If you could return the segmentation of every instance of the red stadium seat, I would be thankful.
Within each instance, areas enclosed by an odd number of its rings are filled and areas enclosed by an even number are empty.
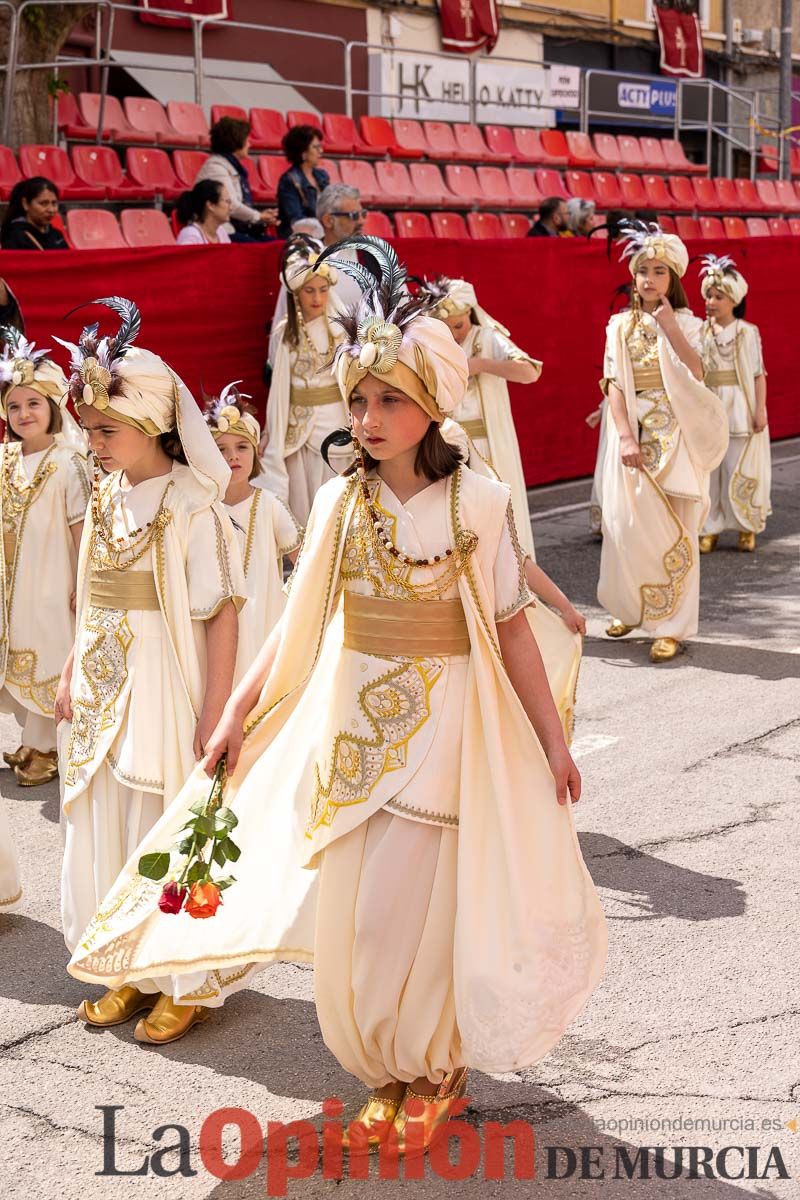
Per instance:
[[[569,165],[575,167],[584,167],[593,168],[601,165],[592,145],[591,139],[588,134],[575,131],[569,131],[565,134],[569,157]]]
[[[779,170],[779,154],[777,144],[769,143],[765,143],[760,146],[758,151],[757,166],[757,171],[761,173],[776,174]]]
[[[772,180],[762,180],[760,179],[755,181],[756,191],[759,197],[761,210],[777,212],[782,211],[783,206],[776,191],[775,184]]]
[[[771,231],[769,225],[766,219],[762,217],[748,217],[746,220],[746,235],[750,237],[754,237],[771,236]]]
[[[754,182],[748,178],[736,178],[734,181],[739,200],[739,204],[740,210],[747,212],[760,211],[761,207],[761,202]]]
[[[792,145],[790,149],[790,165],[792,178],[793,177],[800,175],[800,147]]]
[[[421,124],[418,120],[395,118],[393,124],[393,128],[386,123],[393,138],[393,143],[389,148],[394,158],[418,159],[428,155],[428,148],[424,131]]]
[[[449,123],[441,121],[423,121],[423,128],[428,148],[428,156],[441,161],[450,161],[457,160],[460,156],[452,128]]]
[[[202,147],[209,146],[209,131],[208,122],[201,106],[195,103],[179,101],[168,101],[166,107],[167,118],[172,127],[181,133],[196,135],[198,145]]]
[[[661,139],[653,137],[641,136],[639,140],[642,156],[648,171],[655,171],[666,172],[668,168]]]
[[[123,236],[128,246],[135,248],[174,245],[176,239],[167,216],[162,210],[141,208],[123,210],[120,215],[120,222]]]
[[[569,152],[567,143],[563,132],[553,129],[541,129],[540,134],[540,143],[543,154],[543,162],[549,166],[566,166],[569,161]]]
[[[659,213],[672,211],[675,206],[674,200],[668,190],[666,181],[662,175],[643,175],[643,180],[647,201],[646,207],[655,209]]]
[[[367,213],[363,223],[363,233],[385,239],[390,239],[394,238],[395,234],[391,221],[387,214],[373,210]]]
[[[399,212],[394,215],[397,229],[397,236],[401,238],[430,238],[434,236],[428,215],[421,212]]]
[[[745,238],[748,234],[748,229],[743,218],[736,216],[727,216],[723,218],[723,223],[727,237],[730,239]],[[748,219],[753,221],[753,218]],[[765,227],[767,222],[764,222]]]
[[[668,176],[668,183],[674,202],[674,208],[692,213],[696,206],[696,200],[690,179],[684,176],[673,176]]]
[[[455,202],[465,207],[480,206],[478,207],[488,206],[473,167],[448,164],[445,168],[445,179],[448,187],[455,198]]]
[[[618,168],[621,164],[621,156],[616,136],[605,133],[595,133],[594,138],[594,147],[599,165],[608,170]]]
[[[69,242],[76,250],[126,249],[126,245],[115,216],[111,211],[103,209],[72,209],[67,212],[66,220]]]
[[[780,204],[783,212],[795,212],[800,210],[800,201],[791,180],[773,180],[775,193]]]
[[[469,234],[463,216],[457,213],[439,211],[431,213],[431,222],[434,234],[438,238],[452,239],[457,238],[468,238]]]
[[[506,177],[510,191],[516,206],[531,210],[537,210],[543,198],[544,198],[537,184],[535,172],[529,169],[520,167],[508,167],[506,173]]]
[[[705,165],[691,162],[687,157],[681,143],[675,139],[662,139],[662,144],[667,170],[672,171],[679,171],[684,174],[706,174],[706,169]]]
[[[330,184],[341,183],[341,178],[338,160],[324,158],[319,161],[319,167],[328,173]]]
[[[219,104],[211,106],[211,112],[210,123],[212,126],[224,117],[230,117],[236,120],[243,121],[248,121],[248,116],[246,110],[240,106],[230,105],[222,105]]]
[[[4,146],[0,146],[0,200],[8,199],[11,189],[23,178],[13,151]]]
[[[520,213],[500,213],[500,220],[503,231],[503,236],[509,238],[519,238],[527,236],[531,226],[531,222],[527,217]]]
[[[81,117],[76,98],[71,92],[62,92],[56,98],[58,128],[67,140],[95,140],[96,132]]]
[[[720,201],[713,179],[705,176],[693,178],[689,181],[695,198],[695,206],[699,211],[720,212],[724,207]]]
[[[641,171],[647,169],[647,164],[644,159],[638,138],[631,135],[621,134],[617,136],[617,140],[622,166],[629,170]]]
[[[240,160],[243,164],[247,172],[254,203],[268,203],[272,198],[272,194],[261,178],[258,169],[257,160],[249,156]]]
[[[789,227],[789,231],[792,236],[800,236],[800,218],[789,218],[787,222]]]
[[[659,223],[662,229],[666,233],[673,234],[677,232],[675,219],[669,215],[659,214]]]
[[[576,197],[597,203],[597,197],[594,186],[592,173],[570,169],[564,172],[564,182],[571,197]]]
[[[498,158],[502,158],[508,162],[514,162],[519,160],[519,154],[511,128],[507,126],[488,125],[483,127],[483,131],[489,151]]]
[[[465,161],[482,163],[491,161],[495,156],[489,150],[479,127],[475,124],[463,123],[454,123],[452,128],[454,137],[458,150],[458,157]]]
[[[185,189],[189,190],[193,187],[197,175],[204,162],[208,159],[209,155],[207,151],[195,150],[174,150],[172,158],[173,166],[179,183]]]
[[[250,150],[272,150],[280,147],[280,140],[275,147],[272,137],[263,138],[254,130],[251,116],[242,107],[231,105],[213,105],[211,109],[211,122],[212,126],[224,117],[230,117],[236,120],[247,122],[250,126]],[[283,117],[278,114],[283,132],[281,136],[286,133],[286,126]],[[267,112],[272,110],[255,110]]]
[[[517,157],[520,162],[540,164],[545,163],[545,157],[541,143],[539,130],[527,127],[514,127],[513,132],[514,141],[517,149]]]
[[[642,176],[625,173],[621,173],[617,176],[623,207],[634,209],[647,209],[650,205]]]
[[[288,168],[286,160],[275,155],[263,155],[256,160],[261,179],[271,200],[276,199],[278,182],[281,176]]]
[[[737,213],[741,210],[741,205],[738,193],[733,179],[725,177],[720,177],[714,181],[721,206],[727,211]]]
[[[535,173],[537,186],[543,197],[559,197],[567,200],[569,196],[559,172],[552,168],[538,168]]]
[[[51,145],[21,145],[19,149],[19,164],[24,177],[43,176],[51,180],[59,190],[62,200],[91,200],[100,201],[106,198],[105,188],[85,184],[78,180],[65,150]]]
[[[707,216],[699,216],[699,223],[701,236],[705,238],[725,238],[727,235],[721,219],[717,217]]]
[[[407,206],[414,200],[414,191],[406,164],[402,162],[388,161],[377,161],[374,166],[381,202],[390,204],[392,207]],[[364,164],[371,167],[373,164]]]
[[[677,216],[675,219],[676,231],[679,237],[684,241],[699,238],[701,234],[700,224],[697,218],[690,216]]]
[[[131,181],[123,170],[116,152],[112,147],[100,145],[77,145],[72,148],[71,157],[74,170],[79,182],[103,190],[108,199],[115,201],[134,201],[152,199],[153,193],[151,189],[139,187]]]
[[[624,207],[618,179],[616,175],[606,171],[593,173],[598,206],[604,210]]]
[[[284,115],[276,110],[267,108],[253,107],[250,111],[249,116],[251,127],[251,148],[278,151],[282,149],[282,140],[287,131],[286,121]]]
[[[390,153],[396,158],[401,157],[420,157],[421,155],[410,155],[401,151],[397,144],[392,128],[388,120],[382,117],[375,117],[361,116],[360,121],[361,140],[374,157],[383,157]]]
[[[465,216],[470,236],[474,239],[488,240],[497,239],[503,237],[503,230],[499,217],[493,213],[470,212]]]
[[[132,128],[148,135],[148,141],[155,144],[182,147],[197,146],[198,139],[195,133],[182,133],[174,129],[170,124],[163,106],[157,100],[147,97],[126,97],[123,102],[126,119]]]
[[[133,128],[124,113],[119,100],[114,96],[106,95],[103,110],[103,134],[111,136],[114,141],[129,144],[148,144],[153,140],[151,132],[145,132]],[[80,114],[84,122],[95,132],[98,128],[100,111],[100,93],[83,92],[79,94],[78,103]]]
[[[768,223],[772,236],[788,236],[791,232],[788,221],[782,217],[769,217]]]
[[[321,117],[316,113],[310,110],[288,110],[286,114],[287,124],[289,128],[300,126],[310,126],[321,129]]]
[[[515,197],[511,194],[505,172],[502,168],[495,166],[478,166],[476,170],[476,176],[487,206],[493,208],[504,208],[513,207],[516,202]]]
[[[365,143],[358,134],[353,118],[344,114],[332,113],[324,113],[322,126],[325,149],[328,154],[375,156],[376,151]]]
[[[439,165],[434,163],[410,162],[409,167],[409,173],[416,204],[432,207],[440,207],[454,202],[455,198],[451,195],[444,182]]]
[[[136,147],[130,147],[126,152],[126,164],[128,176],[136,186],[150,190],[155,194],[160,194],[167,200],[176,199],[183,189],[176,176],[169,157],[165,150]]]
[[[363,203],[368,204],[385,203],[388,198],[383,195],[375,173],[373,164],[364,160],[343,160],[339,162],[342,182],[358,189]],[[287,170],[285,162],[282,169]]]

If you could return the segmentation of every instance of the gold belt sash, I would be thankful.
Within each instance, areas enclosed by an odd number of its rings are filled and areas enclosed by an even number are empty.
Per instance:
[[[387,657],[396,655],[417,658],[470,654],[470,639],[461,599],[419,602],[396,599],[380,599],[346,591],[344,598],[344,647],[366,653]]]
[[[92,572],[90,584],[89,604],[96,607],[120,610],[157,611],[160,607],[153,573],[148,571],[133,571],[98,570]]]
[[[728,369],[724,370],[712,370],[706,373],[704,380],[705,385],[709,387],[734,386],[738,385],[738,378],[735,369]]]
[[[16,546],[16,532],[3,532],[3,546],[6,565],[10,567],[13,562]]]
[[[460,422],[461,426],[471,439],[488,439],[487,429],[483,419],[479,418]]]
[[[663,389],[663,381],[660,366],[648,368],[634,369],[633,375],[635,390],[637,392],[648,390]]]
[[[337,385],[329,385],[324,387],[312,388],[297,388],[292,386],[290,390],[290,403],[295,406],[312,407],[334,404],[342,401],[342,395]]]

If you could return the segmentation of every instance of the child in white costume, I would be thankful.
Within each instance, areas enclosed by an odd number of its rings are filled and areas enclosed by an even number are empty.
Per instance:
[[[13,713],[22,727],[22,743],[15,752],[3,754],[21,786],[35,786],[52,780],[58,773],[53,705],[62,668],[73,646],[75,625],[73,611],[79,541],[89,498],[85,440],[67,409],[67,381],[60,367],[13,328],[0,330],[6,344],[0,363],[0,416],[6,422],[2,456],[2,521],[3,525],[0,618],[0,710]],[[46,563],[46,587],[41,573]]]
[[[598,600],[614,618],[606,633],[617,638],[640,626],[653,636],[650,659],[659,663],[674,658],[684,641],[697,633],[699,608],[698,534],[708,509],[709,474],[723,458],[728,442],[727,422],[720,400],[702,383],[701,322],[690,312],[680,280],[688,264],[688,251],[677,236],[663,233],[658,226],[631,225],[626,251],[634,281],[630,309],[611,318],[606,333],[604,385],[608,401],[607,442],[602,475],[602,545]]]
[[[738,531],[738,549],[751,553],[756,547],[756,535],[764,530],[770,511],[771,469],[770,437],[767,421],[767,388],[760,334],[757,327],[743,319],[748,285],[731,258],[708,255],[703,259],[701,291],[706,301],[707,319],[702,326],[702,348],[706,385],[716,392],[724,405],[729,422],[730,442],[724,459],[710,477],[710,508],[700,540],[701,553],[713,552],[720,533],[728,529]]]
[[[4,808],[0,805],[0,913],[14,911],[22,897],[22,887],[20,881],[17,859],[10,829]]]
[[[230,693],[236,651],[237,615],[244,593],[240,555],[233,528],[220,503],[231,476],[188,389],[158,356],[132,345],[139,329],[139,312],[132,303],[117,297],[100,300],[123,318],[117,337],[99,337],[97,325],[86,327],[72,353],[70,391],[94,455],[107,474],[102,480],[97,469],[80,550],[75,648],[63,670],[54,712],[65,724],[59,738],[66,843],[62,877],[62,917],[65,939],[70,949],[139,842],[167,808],[202,752]],[[154,1041],[175,1019],[170,1001],[145,984],[81,1004],[79,1015],[93,1025],[112,1025],[141,1009],[157,1006],[147,1025]],[[184,1021],[191,1010],[178,1010],[177,1018]]]
[[[469,365],[469,381],[464,399],[451,415],[465,430],[479,453],[490,462],[500,479],[510,486],[516,524],[523,547],[535,559],[533,539],[524,475],[508,392],[508,381],[527,384],[534,382],[541,376],[542,363],[528,355],[511,341],[508,331],[479,307],[473,286],[465,280],[443,277],[423,283],[422,293],[436,301],[432,314],[444,321],[467,356]]]
[[[238,682],[254,660],[259,650],[279,619],[285,606],[282,568],[285,555],[294,563],[302,538],[302,531],[282,501],[258,483],[261,466],[257,455],[261,432],[259,424],[244,395],[231,383],[224,387],[219,397],[206,403],[205,417],[217,445],[231,472],[231,481],[225,494],[224,502],[239,540],[244,572],[247,601],[240,615],[237,660],[234,682]]]
[[[330,291],[337,280],[337,272],[327,264],[316,270],[317,254],[304,242],[287,242],[281,274],[287,286],[287,317],[281,321],[267,408],[268,442],[262,453],[264,484],[285,502],[301,525],[307,521],[316,492],[335,472],[322,458],[321,447],[327,435],[346,424],[347,416],[336,382],[333,359],[343,335],[329,320]],[[346,465],[347,455],[333,455],[337,469]]]
[[[386,243],[362,237],[382,266],[382,285],[348,322],[337,374],[352,415],[361,464],[357,474],[329,481],[317,494],[283,618],[228,704],[204,765],[209,774],[223,752],[231,769],[224,799],[238,817],[236,879],[212,921],[158,913],[160,886],[138,875],[132,860],[82,938],[68,969],[79,978],[127,983],[166,963],[184,1004],[217,1006],[267,961],[314,960],[316,1005],[324,1039],[342,1065],[374,1091],[356,1122],[368,1139],[381,1140],[392,1121],[401,1149],[412,1123],[427,1146],[465,1084],[466,1066],[506,1072],[540,1060],[583,1006],[602,974],[607,939],[602,911],[579,850],[570,807],[580,787],[524,610],[530,603],[507,485],[471,472],[441,437],[438,426],[464,397],[467,360],[443,325],[403,297],[404,272]],[[208,775],[200,768],[141,851],[166,846],[184,821],[187,807],[208,793]],[[403,1106],[415,1091],[424,1097],[421,1117]]]

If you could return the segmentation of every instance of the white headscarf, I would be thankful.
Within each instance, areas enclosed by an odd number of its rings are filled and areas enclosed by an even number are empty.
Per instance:
[[[701,277],[701,290],[703,297],[707,299],[712,288],[717,288],[728,296],[736,307],[744,299],[748,291],[748,285],[746,280],[736,268],[735,263],[729,256],[717,256],[713,254],[708,254],[702,258]]]
[[[1,327],[0,334],[5,341],[3,353],[0,357],[0,418],[7,422],[7,401],[13,389],[18,386],[30,387],[46,399],[53,401],[60,411],[62,426],[60,433],[55,435],[56,439],[82,452],[86,452],[86,440],[80,428],[67,408],[68,392],[68,381],[61,368],[49,356],[49,350],[36,350],[35,343],[29,341],[15,327]]]
[[[680,238],[675,235],[666,233],[656,223],[646,224],[642,222],[628,222],[621,225],[625,241],[622,258],[629,258],[629,270],[633,276],[640,265],[644,260],[659,260],[672,269],[679,278],[684,275],[688,266],[689,257],[687,248]]]

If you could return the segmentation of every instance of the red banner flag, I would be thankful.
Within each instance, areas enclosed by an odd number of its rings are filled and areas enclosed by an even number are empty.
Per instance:
[[[232,0],[138,0],[141,11],[139,17],[143,23],[166,26],[173,28],[191,28],[192,24],[191,16],[182,14],[191,14],[196,17],[210,17],[223,21],[232,19],[231,6]],[[151,10],[160,10],[175,11],[176,17],[165,16]],[[205,28],[214,28],[210,25]]]
[[[704,70],[704,60],[702,40],[699,18],[696,13],[683,11],[667,7],[655,6],[654,11],[660,46],[660,70],[665,74],[695,78],[702,78]]]
[[[441,21],[443,47],[446,51],[468,54],[479,50],[485,47],[489,53],[494,48],[499,34],[499,23],[497,9],[497,0],[440,0],[439,4]]]

